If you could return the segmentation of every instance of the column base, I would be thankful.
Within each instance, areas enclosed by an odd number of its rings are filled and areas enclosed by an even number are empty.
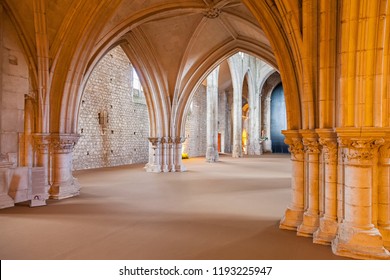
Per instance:
[[[383,243],[384,247],[388,250],[390,250],[390,225],[386,226],[379,226],[379,230],[381,234],[383,239]]]
[[[336,237],[332,242],[332,250],[334,254],[341,256],[353,258],[358,259],[390,259],[390,252],[383,247],[383,240],[381,235],[378,229],[374,228],[368,229],[362,229],[354,227],[346,223],[342,223],[339,227],[338,235]]]
[[[306,213],[305,212],[303,216],[303,220],[302,224],[298,227],[297,231],[297,235],[299,236],[308,237],[312,237],[314,232],[318,229],[319,223],[319,218],[317,214]]]
[[[298,210],[287,208],[285,212],[285,214],[280,223],[279,227],[280,229],[293,230],[295,231],[300,224],[302,223],[303,215],[303,210]]]
[[[146,164],[144,168],[145,168],[146,172],[156,173],[160,173],[161,171],[161,165],[149,164],[150,163]]]
[[[12,207],[14,206],[14,201],[9,195],[4,193],[5,194],[0,194],[0,209]]]
[[[175,172],[183,172],[187,171],[186,167],[183,165],[176,165],[175,168]]]
[[[46,202],[46,198],[44,198],[41,196],[36,195],[33,199],[30,200],[30,202],[29,206],[32,207],[46,206],[47,205]]]
[[[58,185],[53,185],[50,187],[49,194],[49,198],[59,200],[72,197],[77,196],[80,194],[80,186],[76,178],[73,178],[69,180],[69,181],[61,183]]]
[[[169,172],[170,172],[169,167],[168,169],[168,165],[163,165],[162,170],[162,172],[166,172],[164,173]]]
[[[333,241],[336,236],[338,227],[338,224],[336,220],[332,220],[328,218],[321,218],[320,220],[320,224],[318,229],[313,235],[313,243],[325,245],[331,245],[332,239]]]

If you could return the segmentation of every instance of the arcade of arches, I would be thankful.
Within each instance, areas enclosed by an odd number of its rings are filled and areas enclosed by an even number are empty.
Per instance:
[[[179,172],[185,170],[182,160],[182,150],[191,147],[191,118],[196,110],[195,102],[203,102],[205,145],[204,155],[209,162],[218,161],[218,151],[231,152],[234,157],[240,157],[243,152],[256,155],[271,149],[271,142],[263,141],[262,136],[270,138],[270,93],[282,81],[286,108],[286,128],[283,133],[291,155],[291,200],[280,223],[280,228],[296,231],[299,236],[311,237],[315,243],[330,245],[334,254],[361,259],[389,259],[390,239],[390,27],[390,4],[388,0],[175,0],[169,1],[105,0],[101,1],[0,0],[0,208],[10,207],[19,201],[30,201],[31,206],[45,205],[47,199],[60,199],[77,196],[81,188],[72,174],[72,164],[78,155],[86,161],[79,168],[97,167],[88,165],[101,160],[116,165],[138,161],[135,150],[148,150],[146,170],[150,172]],[[126,63],[114,71],[130,74],[123,79],[120,73],[114,77],[130,81],[119,89],[112,89],[117,83],[101,73],[101,78],[94,74],[109,55],[118,51],[119,46]],[[87,153],[90,142],[78,139],[93,126],[89,121],[96,121],[100,139],[90,138],[105,150],[106,155],[89,161],[76,150]],[[132,126],[125,129],[118,119],[127,122],[126,110],[141,111],[148,116],[139,121],[131,120]],[[146,142],[129,150],[121,144],[123,139],[130,139],[132,135],[142,135]],[[97,102],[90,116],[84,112],[92,100]],[[127,97],[115,95],[122,91],[132,95]],[[124,138],[117,134],[121,130],[126,131]],[[96,95],[101,90],[104,96]]]

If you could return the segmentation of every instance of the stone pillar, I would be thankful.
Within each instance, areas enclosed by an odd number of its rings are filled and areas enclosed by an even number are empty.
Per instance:
[[[170,137],[168,137],[168,141],[169,159],[168,157],[169,165],[169,171],[171,172],[175,172],[175,166],[174,161],[175,163],[174,156],[174,146],[173,139]]]
[[[270,128],[271,118],[271,99],[270,94],[266,96],[268,97],[262,98],[262,123],[261,138],[265,140],[262,141],[262,151],[265,153],[272,153],[272,147],[271,136],[270,132],[271,132]]]
[[[182,163],[182,144],[185,140],[185,137],[183,137],[177,136],[179,137],[175,137],[174,141],[175,157],[175,171],[178,172],[182,172],[186,171],[186,169],[184,165]]]
[[[255,89],[256,85],[249,86],[249,120],[248,125],[249,123],[248,155],[261,155],[260,142],[260,118],[259,105],[260,107],[259,95],[257,94]]]
[[[320,137],[319,142],[322,147],[323,163],[324,194],[322,200],[324,207],[324,214],[320,219],[319,229],[314,234],[314,243],[328,245],[330,245],[332,240],[336,237],[338,227],[337,218],[337,157],[338,153],[337,140],[336,136],[332,130],[316,130]]]
[[[233,157],[237,158],[242,157],[242,89],[238,89],[234,88],[233,95],[233,108],[232,112],[233,116],[233,144],[232,157]]]
[[[51,166],[52,180],[50,190],[49,189],[50,198],[55,199],[62,199],[79,195],[80,191],[80,186],[76,178],[73,177],[72,172],[72,159],[74,146],[77,144],[80,135],[76,134],[51,134],[51,143],[50,143],[52,162]]]
[[[300,236],[311,237],[318,228],[319,224],[319,159],[320,147],[318,141],[317,134],[312,131],[302,131],[304,150],[305,148],[306,158],[305,163],[306,175],[307,181],[306,179],[305,185],[307,196],[307,206],[305,212],[303,216],[303,220],[302,224],[298,227],[297,231],[297,235]]]
[[[162,159],[161,157],[162,171],[165,172],[169,172],[169,147],[168,143],[169,141],[169,137],[162,137],[161,140],[161,153]]]
[[[49,188],[51,179],[49,171],[50,165],[49,155],[50,149],[50,145],[51,139],[49,134],[33,134],[35,153],[35,159],[34,166],[43,168],[43,176],[42,180],[39,180],[39,185],[33,185],[31,191],[33,195],[31,202],[31,206],[35,206],[46,205],[46,201],[49,197]]]
[[[214,162],[218,161],[219,156],[218,151],[218,80],[219,66],[207,77],[207,94],[206,92],[207,98],[207,139],[206,162]]]
[[[147,139],[151,142],[151,147],[149,159],[149,163],[145,166],[146,171],[148,172],[152,172],[157,173],[161,172],[161,164],[160,160],[161,146],[161,138],[157,137],[150,137]]]
[[[285,143],[289,146],[289,150],[291,154],[292,170],[291,186],[292,194],[292,199],[290,204],[285,212],[285,214],[280,223],[280,229],[296,230],[298,226],[302,223],[304,208],[304,152],[303,148],[302,139],[298,131],[292,130],[286,130],[281,132],[285,135]]]
[[[390,250],[390,139],[386,139],[385,143],[380,149],[379,165],[379,169],[378,196],[378,227],[381,234],[382,234],[384,245],[386,249]]]
[[[384,142],[383,138],[346,136],[339,134],[339,144],[342,149],[342,155],[344,162],[345,175],[344,194],[344,219],[339,226],[338,234],[332,242],[332,249],[335,254],[348,257],[364,259],[390,259],[390,254],[383,246],[383,240],[379,230],[372,224],[373,202],[373,167],[376,165],[378,157],[378,149]]]

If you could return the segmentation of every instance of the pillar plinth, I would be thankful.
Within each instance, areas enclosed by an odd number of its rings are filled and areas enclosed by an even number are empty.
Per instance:
[[[337,216],[337,156],[338,154],[337,139],[335,134],[331,132],[317,132],[320,135],[319,142],[322,147],[322,156],[324,167],[324,172],[323,176],[324,180],[324,193],[322,199],[324,207],[324,215],[320,218],[319,227],[312,237],[314,237],[313,242],[319,244],[330,245],[332,240],[336,237],[338,227]]]
[[[282,131],[285,136],[285,143],[289,146],[289,150],[291,154],[292,170],[291,188],[292,192],[292,199],[290,204],[286,210],[285,214],[280,223],[279,228],[283,229],[292,230],[296,230],[298,226],[302,223],[304,208],[304,152],[303,148],[302,139],[298,132],[299,131]]]
[[[0,157],[0,209],[6,208],[15,206],[14,205],[14,200],[8,195],[9,187],[9,169],[12,167],[13,163],[6,162],[2,162]]]
[[[34,167],[43,167],[43,177],[40,184],[32,185],[30,206],[42,206],[46,205],[46,201],[49,197],[50,180],[49,171],[49,167],[50,145],[51,139],[50,134],[33,134],[34,143],[35,157],[34,163]]]
[[[63,199],[76,196],[80,194],[80,186],[76,178],[73,177],[72,172],[72,158],[74,146],[77,144],[80,135],[76,134],[55,134],[51,136],[51,142],[52,164],[52,182],[49,190],[50,198],[53,199]]]
[[[149,137],[148,140],[150,141],[151,147],[150,151],[149,162],[145,167],[146,171],[149,172],[157,173],[161,172],[160,153],[161,155],[161,138],[159,137]]]
[[[307,201],[306,199],[307,206],[303,216],[302,224],[298,227],[297,232],[297,236],[311,237],[316,230],[318,229],[319,225],[319,161],[320,147],[318,141],[317,134],[310,131],[306,132],[306,130],[303,134],[303,143],[306,156],[305,159],[305,163],[307,174],[305,183],[307,192]]]
[[[384,247],[382,235],[372,222],[373,214],[373,167],[377,164],[378,156],[378,149],[384,142],[383,138],[365,137],[351,137],[340,135],[338,141],[342,151],[342,156],[344,163],[345,180],[344,185],[344,219],[339,226],[337,237],[332,242],[332,249],[335,254],[343,256],[361,259],[390,259],[390,254]]]

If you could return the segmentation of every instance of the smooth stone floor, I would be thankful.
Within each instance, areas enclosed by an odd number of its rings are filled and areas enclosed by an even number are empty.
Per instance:
[[[291,167],[288,155],[264,155],[257,157],[235,159],[223,154],[218,163],[206,163],[204,158],[195,158],[183,161],[189,172],[160,174],[146,173],[143,169],[143,165],[135,165],[74,172],[82,187],[80,197],[56,201],[49,201],[46,207],[29,208],[26,204],[20,204],[13,208],[0,210],[0,259],[7,259],[205,259],[344,259],[332,254],[331,247],[313,244],[311,238],[297,237],[295,231],[278,230],[278,224],[290,199],[290,185]]]

